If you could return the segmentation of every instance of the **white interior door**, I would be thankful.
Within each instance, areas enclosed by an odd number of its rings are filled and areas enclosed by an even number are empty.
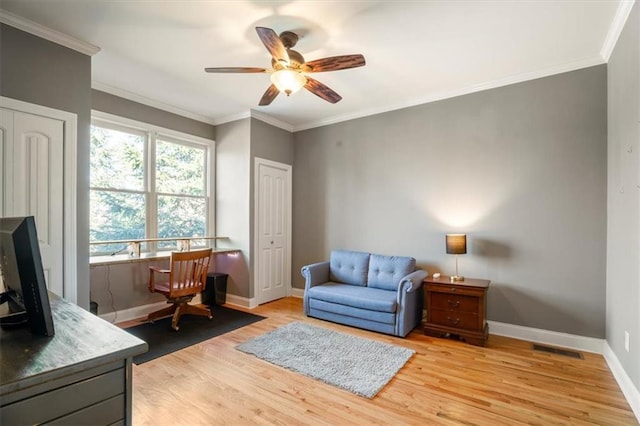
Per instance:
[[[63,188],[64,126],[63,121],[3,108],[0,111],[0,126],[2,130],[2,146],[3,150],[2,161],[2,216],[34,216],[35,218],[47,287],[56,294],[64,296],[63,276],[64,262],[63,230],[64,226],[63,205]]]
[[[290,239],[291,219],[291,166],[256,158],[255,166],[256,180],[256,222],[257,242],[255,276],[257,290],[256,294],[259,304],[285,297],[290,293],[291,269]]]

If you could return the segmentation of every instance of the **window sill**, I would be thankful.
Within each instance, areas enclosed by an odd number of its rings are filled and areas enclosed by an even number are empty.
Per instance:
[[[90,267],[99,266],[103,266],[117,264],[141,262],[146,262],[156,260],[169,259],[171,255],[171,251],[162,251],[160,252],[153,252],[143,253],[138,257],[132,257],[126,254],[95,256],[91,256],[89,260]],[[240,249],[213,249],[213,255],[235,253],[239,253]]]

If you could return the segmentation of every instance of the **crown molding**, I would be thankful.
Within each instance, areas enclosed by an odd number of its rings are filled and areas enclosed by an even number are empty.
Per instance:
[[[289,132],[293,132],[294,127],[290,124],[283,121],[277,119],[267,114],[255,111],[256,110],[251,110],[243,112],[226,116],[215,120],[215,125],[219,125],[248,118],[254,118],[264,122],[273,126],[284,130]]]
[[[266,114],[251,110],[229,115],[215,119],[201,115],[146,97],[96,81],[92,81],[92,88],[116,96],[168,112],[216,126],[230,122],[252,117],[260,120],[266,123],[287,131],[292,132],[294,127],[291,124],[281,121]]]
[[[252,117],[271,125],[282,129],[289,132],[294,132],[294,126],[290,124],[258,111],[252,110],[251,109],[250,113]]]
[[[563,73],[606,63],[598,54],[598,56],[585,58],[568,63],[554,66],[532,72],[519,74],[496,80],[481,83],[456,90],[440,92],[427,97],[419,98],[398,104],[393,104],[365,110],[355,113],[332,117],[322,120],[309,122],[298,126],[294,126],[293,131],[295,132],[337,123],[401,109],[443,100],[486,90]]]
[[[219,125],[248,118],[252,117],[250,111],[242,111],[242,112],[229,115],[216,119],[214,124]]]
[[[92,81],[91,88],[100,91],[132,101],[158,109],[198,121],[213,125],[217,125],[216,121],[209,117],[191,112],[165,103],[157,100],[145,97],[123,89],[118,88],[96,81]]]
[[[55,43],[74,50],[89,56],[93,56],[101,50],[100,47],[94,45],[58,31],[54,30],[10,12],[0,9],[0,22],[26,32]]]
[[[618,6],[617,10],[602,47],[600,53],[604,61],[608,62],[620,35],[635,3],[635,0],[621,0]]]

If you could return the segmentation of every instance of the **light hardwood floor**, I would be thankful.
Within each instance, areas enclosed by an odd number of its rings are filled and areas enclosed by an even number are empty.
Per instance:
[[[390,424],[435,425],[504,425],[527,424],[553,425],[561,424],[638,425],[637,421],[601,355],[586,353],[582,360],[533,351],[529,342],[491,335],[486,348],[476,347],[457,341],[424,336],[419,328],[403,339],[307,318],[302,315],[302,299],[288,298],[260,306],[250,312],[267,317],[266,319],[144,364],[133,366],[133,425],[255,424],[302,425]],[[302,321],[359,336],[392,343],[414,349],[416,353],[383,390],[372,399],[367,399],[268,363],[234,349],[235,345],[293,321]]]

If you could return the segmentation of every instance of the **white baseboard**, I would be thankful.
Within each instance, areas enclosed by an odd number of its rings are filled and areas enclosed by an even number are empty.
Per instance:
[[[159,302],[156,303],[140,306],[108,313],[100,314],[99,317],[111,323],[118,323],[132,320],[145,317],[150,313],[163,308],[167,306],[167,302]]]
[[[145,317],[150,313],[161,309],[167,306],[167,301],[163,302],[159,302],[117,311],[103,314],[100,314],[99,317],[111,323],[118,323],[137,319]],[[197,294],[192,300],[192,303],[197,304],[201,304],[201,295]]]
[[[256,308],[258,305],[257,298],[247,298],[230,294],[226,294],[226,303],[250,309]],[[303,298],[304,294],[304,289],[291,288],[291,297]]]
[[[256,298],[247,298],[231,294],[226,294],[226,303],[250,309],[256,308],[258,305]]]
[[[622,391],[627,401],[631,407],[639,423],[640,421],[640,391],[635,386],[620,363],[617,357],[606,341],[604,343],[604,357],[610,369]]]
[[[600,354],[603,354],[604,339],[581,336],[565,333],[546,330],[492,321],[487,321],[489,325],[489,333],[491,334],[514,338],[533,342],[540,343]]]

